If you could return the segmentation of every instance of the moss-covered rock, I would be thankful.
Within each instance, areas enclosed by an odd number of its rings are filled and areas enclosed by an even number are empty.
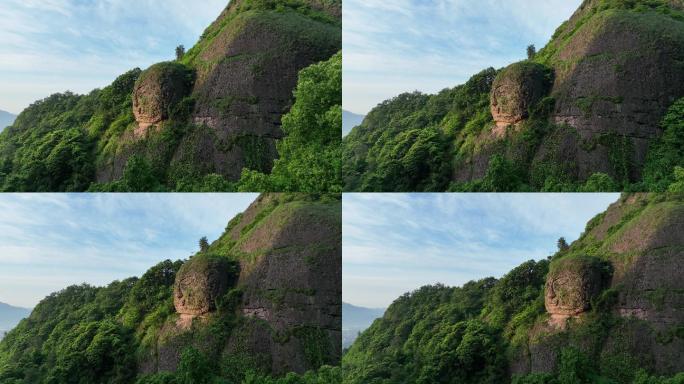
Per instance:
[[[491,113],[498,127],[502,127],[518,123],[529,116],[529,109],[533,106],[547,94],[552,83],[552,71],[542,64],[525,61],[511,65],[498,74],[492,86],[491,97]]]
[[[190,93],[193,81],[193,72],[183,64],[172,62],[164,62],[152,66],[143,72],[136,82],[133,94],[133,112],[139,128],[135,131],[138,136],[142,136],[149,126],[160,123],[169,118],[172,110],[182,99]]]
[[[178,272],[174,286],[174,303],[177,313],[190,316],[203,315],[215,311],[217,300],[227,292],[235,283],[238,275],[235,263],[223,256],[199,254],[184,264]]]
[[[545,306],[547,311],[551,316],[551,321],[555,326],[565,327],[565,321],[569,318],[578,316],[590,309],[593,301],[606,285],[605,267],[599,258],[586,256],[577,256],[559,260],[551,265],[545,287]]]

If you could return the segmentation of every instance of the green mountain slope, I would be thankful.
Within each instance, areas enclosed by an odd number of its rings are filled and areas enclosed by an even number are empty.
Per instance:
[[[684,381],[684,334],[681,329],[684,322],[684,271],[681,264],[684,241],[681,229],[684,224],[684,198],[680,195],[631,195],[627,194],[587,224],[586,230],[579,239],[547,260],[526,262],[498,280],[490,278],[468,283],[462,287],[452,288],[440,285],[423,287],[396,300],[381,318],[362,334],[343,357],[344,383],[351,383],[607,383],[680,383]]]
[[[243,213],[231,220],[222,236],[186,261],[165,261],[148,270],[142,277],[117,281],[105,287],[73,286],[48,296],[13,330],[0,342],[0,383],[246,383],[279,383],[275,377],[287,376],[288,383],[317,383],[338,376],[341,351],[341,204],[339,196],[321,196],[273,194],[261,196]]]
[[[343,174],[346,190],[383,191],[477,190],[494,191],[543,190],[547,191],[622,190],[662,191],[675,181],[675,167],[684,165],[684,160],[670,143],[681,141],[682,104],[684,95],[684,3],[680,0],[637,0],[631,1],[585,0],[570,20],[560,26],[546,47],[530,59],[499,70],[489,69],[475,76],[465,85],[445,90],[436,95],[405,94],[379,105],[364,122],[343,140],[344,156]],[[668,146],[666,164],[659,162],[662,146]]]
[[[282,119],[292,105],[300,71],[316,63],[328,60],[341,49],[341,1],[334,0],[233,0],[213,24],[209,26],[196,45],[177,61],[156,64],[145,70],[135,69],[121,76],[110,86],[87,95],[57,94],[35,103],[20,114],[14,126],[0,135],[0,189],[10,191],[143,190],[235,190],[244,169],[269,174],[280,153],[276,145],[288,134],[282,127]],[[314,124],[302,128],[324,135],[329,133]],[[329,141],[341,139],[330,135]]]

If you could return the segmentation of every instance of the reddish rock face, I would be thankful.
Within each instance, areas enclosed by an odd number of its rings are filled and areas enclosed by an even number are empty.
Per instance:
[[[184,315],[198,316],[207,314],[216,310],[216,300],[225,294],[232,285],[235,277],[231,269],[228,261],[218,257],[208,257],[204,255],[198,255],[183,265],[178,273],[174,287],[174,303],[177,313]]]
[[[560,260],[555,268],[548,274],[545,289],[545,306],[547,311],[551,316],[550,324],[563,329],[568,318],[579,316],[590,309],[592,300],[599,294],[605,285],[601,269],[602,262],[597,259],[587,257],[574,259]]]
[[[544,65],[528,62],[520,62],[512,65],[502,71],[497,77],[492,85],[491,98],[491,113],[498,127],[503,127],[519,123],[528,117],[529,108],[533,106],[548,93],[551,80],[551,73]]]
[[[133,96],[133,112],[140,129],[136,130],[136,136],[144,135],[145,130],[152,125],[160,123],[169,118],[170,110],[189,93],[192,85],[192,73],[183,65],[176,63],[161,63],[151,67],[142,73],[135,85]]]

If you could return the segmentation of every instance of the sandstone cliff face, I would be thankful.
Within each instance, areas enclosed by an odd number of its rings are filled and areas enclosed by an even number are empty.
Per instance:
[[[559,328],[565,328],[568,319],[578,317],[591,308],[591,303],[599,294],[606,284],[601,268],[600,259],[585,257],[580,257],[567,260],[561,260],[548,275],[545,287],[545,307],[550,316],[550,324]]]
[[[193,74],[187,67],[177,63],[161,63],[152,66],[141,74],[135,85],[133,96],[133,111],[138,127],[135,131],[135,136],[142,136],[151,125],[158,124],[169,118],[170,111],[184,97],[188,95],[192,86]]]
[[[567,134],[563,140],[570,141],[571,150],[563,154],[564,161],[576,163],[576,168],[571,170],[582,181],[595,172],[604,172],[616,178],[621,177],[611,163],[610,143],[602,142],[602,136],[613,135],[623,138],[631,165],[627,176],[632,180],[639,179],[650,140],[661,135],[659,124],[668,106],[684,95],[684,29],[681,21],[654,11],[640,13],[624,10],[601,10],[602,1],[586,1],[565,26],[560,28],[555,39],[545,49],[552,53],[550,60],[555,70],[556,76],[551,94],[557,100],[552,119],[556,124],[569,126],[576,130],[576,134]],[[682,4],[678,1],[672,1],[673,5]]]
[[[514,373],[549,372],[556,369],[558,353],[561,348],[572,345],[590,353],[601,365],[603,360],[621,356],[629,356],[640,361],[640,365],[659,374],[672,374],[684,370],[684,339],[682,332],[684,321],[684,234],[684,200],[678,196],[636,194],[626,196],[588,224],[588,229],[577,242],[572,244],[570,252],[590,252],[612,267],[613,273],[607,285],[597,284],[599,273],[586,268],[577,268],[572,259],[555,261],[556,265],[549,274],[546,289],[546,303],[549,319],[546,323],[539,323],[531,332],[529,350],[512,363]],[[602,335],[588,333],[584,323],[596,325],[597,316],[606,319],[613,318],[606,333]],[[591,308],[597,302],[603,302],[605,307],[600,315],[592,315],[598,308]],[[569,292],[569,299],[558,298],[558,292]],[[556,320],[563,316],[562,323]],[[566,322],[574,317],[575,322]]]
[[[341,48],[341,35],[339,26],[319,22],[289,10],[283,14],[273,11],[242,11],[242,1],[235,1],[207,31],[210,36],[215,35],[197,50],[188,52],[193,55],[190,64],[197,69],[197,80],[193,89],[196,105],[192,118],[194,124],[205,125],[212,129],[199,131],[196,136],[188,137],[180,146],[201,147],[200,151],[176,153],[175,161],[192,161],[234,180],[238,178],[244,165],[269,173],[277,153],[274,143],[284,135],[280,128],[282,115],[288,111],[291,105],[299,71],[312,64],[327,59]],[[342,9],[331,5],[331,9]]]
[[[243,287],[244,293],[241,309],[243,315],[249,319],[241,328],[251,336],[245,337],[238,332],[229,340],[226,353],[245,350],[270,356],[270,367],[273,372],[280,373],[291,371],[302,372],[323,363],[332,364],[338,363],[341,356],[341,238],[339,205],[302,204],[298,201],[277,206],[270,215],[255,225],[250,236],[239,241],[235,248],[246,254],[259,255],[254,261],[242,262],[239,285]],[[246,210],[242,223],[228,234],[234,241],[245,227],[253,225],[259,211],[274,204],[266,198]],[[315,351],[325,351],[323,355],[317,355]]]
[[[293,371],[302,373],[325,364],[338,364],[341,356],[341,206],[339,200],[324,202],[302,195],[269,194],[261,196],[242,214],[232,220],[224,234],[212,244],[206,253],[196,255],[183,265],[176,278],[174,289],[174,304],[177,312],[164,325],[154,351],[141,365],[142,372],[176,371],[183,350],[189,345],[212,354],[215,359],[246,356],[265,370],[277,375]],[[207,331],[227,317],[234,317],[230,331],[226,334]],[[228,296],[237,300],[229,314],[217,307],[217,303],[229,301]]]
[[[504,127],[521,122],[529,116],[528,110],[542,98],[548,94],[552,77],[551,71],[543,65],[529,62],[520,62],[512,65],[503,70],[496,78],[492,86],[491,97],[491,109],[492,115],[498,127]]]
[[[312,64],[328,59],[341,49],[341,1],[307,0],[257,2],[246,0],[233,0],[212,25],[208,27],[199,41],[179,62],[157,64],[144,72],[136,84],[133,94],[133,112],[136,120],[134,130],[120,133],[119,144],[96,170],[97,182],[104,183],[120,179],[128,159],[134,155],[155,159],[165,149],[143,141],[151,126],[160,128],[182,101],[182,116],[175,121],[184,125],[183,136],[175,140],[168,156],[170,173],[179,172],[194,175],[219,174],[232,181],[238,180],[244,167],[269,174],[277,156],[276,141],[282,138],[281,117],[290,110],[299,72]]]

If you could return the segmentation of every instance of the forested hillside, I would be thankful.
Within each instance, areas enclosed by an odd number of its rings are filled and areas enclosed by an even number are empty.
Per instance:
[[[665,191],[680,184],[684,165],[681,148],[684,143],[684,70],[684,1],[677,0],[585,0],[573,16],[559,27],[547,45],[538,52],[530,49],[529,59],[498,70],[490,68],[474,76],[463,85],[446,89],[435,95],[415,93],[402,94],[377,106],[343,141],[343,175],[346,191]]]
[[[0,191],[228,191],[234,190],[319,191],[341,191],[339,152],[341,121],[341,2],[337,0],[232,0],[215,22],[208,27],[196,45],[186,52],[180,50],[176,61],[155,64],[146,70],[135,69],[119,77],[109,86],[86,95],[55,94],[33,104],[21,113],[14,124],[0,135]]]
[[[547,259],[526,262],[499,279],[487,278],[454,288],[438,285],[424,287],[398,298],[374,324],[358,338],[343,358],[344,383],[455,383],[502,383],[535,384],[606,383],[671,384],[684,383],[684,328],[684,290],[682,261],[684,241],[681,229],[684,224],[684,198],[680,195],[627,195],[588,223],[582,236],[570,245],[560,240],[557,253]]]
[[[223,235],[211,244],[204,239],[200,243],[200,251],[186,260],[164,261],[149,269],[142,277],[116,281],[105,287],[73,286],[52,294],[39,303],[28,318],[24,320],[0,342],[0,382],[16,384],[58,383],[185,384],[220,383],[327,383],[340,381],[341,329],[341,204],[339,196],[321,196],[273,194],[260,196],[247,210],[230,221]]]

